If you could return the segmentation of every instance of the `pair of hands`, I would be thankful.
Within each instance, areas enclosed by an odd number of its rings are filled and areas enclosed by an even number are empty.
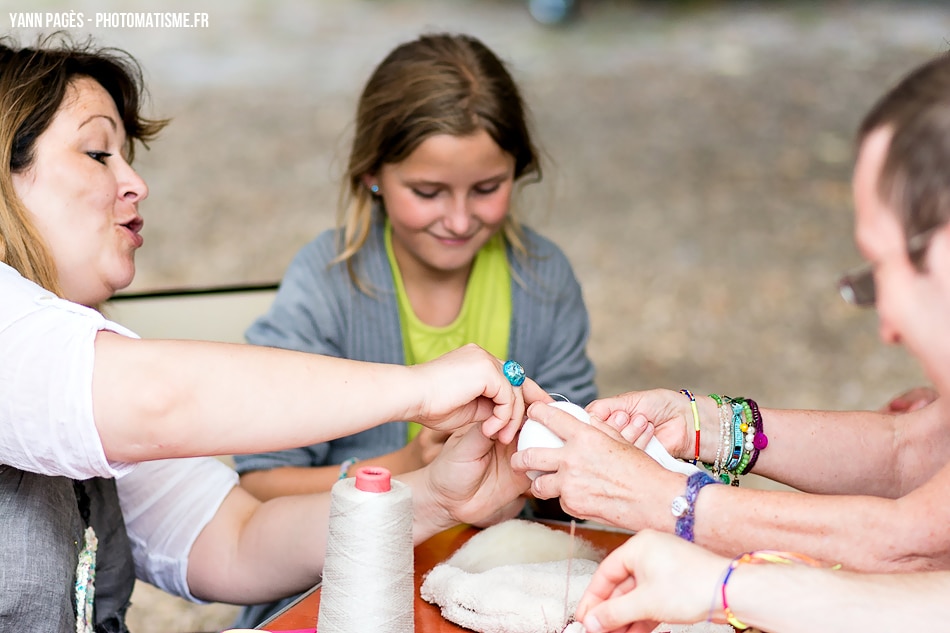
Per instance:
[[[562,508],[570,515],[637,530],[647,527],[667,528],[669,502],[685,487],[685,477],[667,470],[642,451],[654,436],[666,446],[691,446],[685,435],[685,425],[671,392],[659,390],[653,392],[636,392],[593,402],[586,409],[591,415],[591,425],[580,423],[570,415],[553,407],[533,403],[528,411],[530,417],[544,425],[564,441],[562,448],[528,448],[513,455],[511,465],[518,472],[533,470],[545,473],[535,479],[531,487],[532,494],[539,499],[559,498]],[[675,393],[682,399],[688,403],[685,396]]]
[[[627,516],[631,508],[639,506],[631,495],[644,490],[665,506],[682,487],[682,476],[670,474],[640,450],[647,444],[655,428],[659,440],[666,445],[675,425],[648,424],[644,416],[631,416],[627,412],[634,411],[638,403],[625,401],[633,394],[594,402],[587,409],[606,423],[594,419],[591,426],[580,424],[570,415],[542,404],[553,399],[529,378],[520,387],[513,387],[502,374],[502,362],[475,345],[466,346],[430,362],[408,368],[419,380],[424,398],[404,417],[419,422],[433,431],[420,438],[417,447],[424,459],[439,454],[428,467],[429,490],[456,521],[482,523],[486,517],[512,517],[517,497],[531,485],[524,473],[534,469],[553,473],[536,479],[531,491],[538,498],[560,497],[563,509],[574,516],[642,527],[642,521]],[[512,445],[525,417],[530,404],[530,417],[542,423],[566,441],[563,449],[529,449],[515,454]],[[668,486],[630,486],[631,470],[639,469],[646,482],[666,478]],[[477,438],[468,426],[477,425],[483,438]],[[437,444],[451,432],[442,449]]]
[[[516,516],[523,505],[522,495],[529,487],[530,481],[524,473],[514,471],[509,464],[515,449],[515,439],[525,417],[527,405],[537,401],[551,401],[551,397],[529,378],[519,387],[512,386],[502,372],[502,362],[476,345],[467,345],[429,362],[408,368],[418,380],[423,398],[402,418],[416,421],[425,427],[407,448],[425,465],[424,491],[419,491],[430,502],[427,519],[436,531],[460,523],[487,525]]]
[[[596,418],[591,426],[580,424],[569,414],[541,405],[553,399],[529,378],[520,387],[513,387],[503,375],[501,362],[476,345],[468,345],[427,363],[410,367],[424,395],[412,410],[405,412],[404,419],[414,420],[434,431],[419,438],[418,447],[423,460],[439,454],[429,466],[429,490],[458,522],[483,522],[485,515],[510,516],[516,498],[532,484],[524,473],[532,469],[551,473],[535,479],[531,492],[540,499],[560,497],[563,509],[574,516],[642,528],[642,521],[627,516],[636,501],[630,494],[644,489],[664,505],[682,488],[681,476],[669,473],[641,451],[653,434],[670,450],[678,424],[666,424],[657,416],[648,417],[628,413],[637,410],[642,393],[595,401],[587,408]],[[563,449],[529,449],[515,454],[511,446],[525,418],[528,405],[532,405],[529,416],[542,423],[566,441]],[[666,477],[668,486],[631,487],[630,477],[642,475],[648,482]],[[481,441],[465,429],[476,424],[482,436]],[[664,416],[672,421],[677,413],[671,408]],[[451,433],[442,450],[437,444]]]
[[[531,469],[552,472],[536,479],[532,491],[537,498],[560,498],[563,509],[572,515],[622,525],[630,521],[624,517],[635,504],[629,493],[645,488],[665,505],[682,487],[681,476],[669,473],[641,451],[652,436],[652,428],[643,418],[626,415],[632,408],[622,397],[597,401],[588,410],[608,423],[593,420],[591,426],[580,424],[570,415],[542,404],[553,399],[529,378],[519,387],[513,387],[501,373],[502,362],[475,345],[468,345],[430,362],[408,368],[419,378],[424,398],[404,418],[415,420],[432,430],[419,438],[416,448],[424,460],[438,454],[427,468],[428,488],[437,504],[457,522],[478,523],[514,516],[520,508],[517,497],[532,485],[524,473]],[[566,441],[564,449],[530,449],[515,454],[512,444],[525,418],[530,404],[530,417],[542,423]],[[629,483],[632,464],[648,471],[647,481],[666,477],[670,486],[631,487]],[[670,432],[662,429],[657,433],[660,440]],[[438,443],[450,434],[442,449]]]
[[[729,560],[668,534],[644,530],[607,557],[600,565],[578,607],[576,619],[583,622],[589,632],[608,631],[651,632],[660,621],[695,622],[707,619],[711,593]],[[525,490],[530,482],[522,471],[507,467],[514,458],[515,447],[486,438],[476,424],[452,434],[434,461],[427,467],[429,492],[445,508],[452,508],[442,529],[459,522],[477,525],[490,525],[516,516],[523,504],[517,492]],[[554,431],[567,437],[573,458],[583,459],[585,472],[596,473],[609,463],[622,461],[596,451],[604,448],[635,453],[659,471],[667,472],[622,437],[616,430],[595,419],[591,428],[579,423],[569,415],[555,408],[534,406],[531,418],[547,423]],[[601,478],[590,503],[592,510],[630,483],[620,480]],[[568,490],[583,489],[583,479],[576,478],[577,464],[568,459],[568,468],[576,481]],[[553,474],[540,477],[535,482],[558,477]],[[561,452],[565,449],[531,449]],[[689,569],[688,578],[681,572]]]

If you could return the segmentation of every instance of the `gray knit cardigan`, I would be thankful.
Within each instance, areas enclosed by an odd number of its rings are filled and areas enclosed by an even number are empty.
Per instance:
[[[359,277],[372,289],[370,295],[354,287],[344,264],[329,265],[338,252],[338,231],[325,231],[299,251],[286,272],[270,311],[255,321],[245,333],[249,343],[381,363],[404,364],[403,342],[391,267],[385,251],[383,221],[374,222],[367,241],[354,260]],[[508,259],[512,269],[512,319],[510,329],[508,357],[519,361],[528,375],[550,393],[558,393],[583,407],[597,396],[593,366],[586,352],[590,324],[581,291],[567,258],[557,246],[534,231],[525,228],[529,257],[516,257],[509,246]],[[367,459],[394,451],[405,445],[407,434],[406,421],[388,423],[350,436],[312,446],[269,453],[234,456],[238,472],[288,466],[320,466],[338,464],[349,458]]]

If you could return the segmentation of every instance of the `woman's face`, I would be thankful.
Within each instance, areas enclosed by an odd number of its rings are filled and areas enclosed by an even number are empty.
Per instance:
[[[114,101],[99,83],[89,77],[78,77],[72,81],[61,106],[50,125],[36,140],[32,165],[27,170],[13,175],[13,183],[17,194],[28,209],[54,260],[62,289],[67,299],[87,305],[96,305],[131,283],[135,272],[134,253],[144,243],[140,232],[144,223],[138,212],[138,203],[149,195],[147,185],[132,168],[124,157],[125,133]]]
[[[442,275],[468,271],[476,254],[499,229],[508,213],[514,184],[515,158],[500,148],[485,130],[481,130],[471,136],[460,137],[444,134],[428,137],[403,162],[383,165],[376,177],[368,179],[367,185],[377,184],[393,229],[393,249],[405,276],[413,270],[422,270],[429,274]]]

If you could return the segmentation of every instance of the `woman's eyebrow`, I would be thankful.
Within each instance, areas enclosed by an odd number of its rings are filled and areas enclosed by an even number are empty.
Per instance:
[[[118,128],[116,121],[110,116],[105,114],[93,114],[86,119],[79,125],[77,129],[80,129],[88,123],[97,118],[103,118],[107,120],[110,124],[112,126],[113,130],[117,130]]]

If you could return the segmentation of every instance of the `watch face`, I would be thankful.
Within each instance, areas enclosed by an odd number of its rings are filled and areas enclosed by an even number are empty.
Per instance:
[[[672,514],[677,517],[681,517],[688,511],[689,505],[686,499],[681,496],[679,496],[673,499],[671,510]]]

